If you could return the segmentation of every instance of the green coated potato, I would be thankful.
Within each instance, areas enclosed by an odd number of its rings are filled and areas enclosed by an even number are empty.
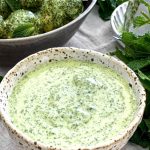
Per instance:
[[[12,13],[11,14],[5,22],[6,23],[7,33],[7,38],[12,38],[13,36],[14,31],[16,31],[18,27],[21,31],[19,32],[22,32],[22,30],[27,30],[25,31],[28,32],[29,32],[28,29],[23,29],[26,27],[30,27],[29,29],[31,30],[32,27],[33,33],[30,34],[33,35],[38,34],[39,29],[37,25],[37,18],[35,14],[30,11],[21,9],[22,10],[18,10]],[[24,35],[21,36],[24,37]],[[22,29],[21,28],[22,25]],[[30,36],[29,34],[28,36]]]
[[[38,34],[50,31],[66,24],[74,19],[82,13],[83,9],[83,5],[82,0],[0,0],[0,14],[2,17],[2,20],[0,17],[0,37],[3,38],[9,38],[24,37]],[[3,20],[4,17],[5,20]]]
[[[24,8],[30,8],[28,9],[33,8],[31,9],[36,8],[34,9],[41,7],[43,2],[43,0],[20,0],[21,6]]]
[[[67,0],[66,5],[66,13],[69,18],[73,20],[74,19],[79,16],[82,12],[84,8],[83,5],[82,0]]]
[[[43,4],[40,11],[38,12],[38,16],[40,20],[44,33],[45,32],[51,31],[54,27],[53,22],[53,16],[52,12],[53,12],[52,0],[44,0]]]
[[[40,19],[43,24],[44,32],[46,32],[51,31],[51,30],[62,26],[74,19],[83,11],[83,7],[82,0],[45,0],[43,4],[39,13],[40,15]]]
[[[2,37],[3,29],[3,18],[4,17],[0,16],[0,37]]]

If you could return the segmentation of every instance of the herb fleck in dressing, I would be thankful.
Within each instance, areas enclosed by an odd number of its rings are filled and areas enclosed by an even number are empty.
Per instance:
[[[28,73],[22,77],[14,88],[9,99],[9,112],[13,122],[16,127],[25,133],[25,134],[33,139],[49,145],[65,148],[69,148],[71,146],[82,146],[84,147],[91,146],[105,142],[115,136],[127,127],[134,117],[137,108],[137,104],[134,93],[126,81],[114,71],[101,65],[88,62],[69,60],[54,62],[38,66],[34,71]]]

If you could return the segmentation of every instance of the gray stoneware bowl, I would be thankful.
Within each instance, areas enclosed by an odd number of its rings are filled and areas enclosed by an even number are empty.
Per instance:
[[[59,28],[49,32],[33,36],[21,38],[9,39],[0,39],[0,66],[12,66],[20,60],[27,56],[40,50],[41,50],[52,47],[61,46],[65,44],[75,33],[87,16],[94,6],[96,2],[96,0],[83,0],[83,3],[85,7],[85,9],[83,13],[75,19],[69,23]]]
[[[71,59],[91,61],[95,63],[102,64],[107,67],[111,68],[121,75],[130,85],[135,93],[138,105],[137,111],[133,120],[124,131],[119,134],[115,137],[108,141],[108,142],[96,145],[94,147],[82,148],[81,147],[69,148],[72,150],[108,150],[118,150],[120,149],[126,144],[137,128],[137,127],[141,121],[144,112],[146,96],[145,91],[135,73],[122,62],[113,57],[97,52],[89,50],[84,49],[70,48],[65,48],[61,47],[63,48],[54,48],[43,51],[41,51],[30,56],[26,58],[21,61],[10,70],[4,78],[0,85],[0,111],[1,119],[5,126],[7,128],[10,135],[15,141],[21,145],[22,145],[25,150],[60,150],[60,149],[53,147],[49,145],[45,145],[39,142],[35,141],[34,141],[30,138],[26,136],[13,125],[9,116],[7,107],[8,103],[8,98],[13,88],[16,84],[19,79],[26,73],[33,70],[37,65],[57,60]]]

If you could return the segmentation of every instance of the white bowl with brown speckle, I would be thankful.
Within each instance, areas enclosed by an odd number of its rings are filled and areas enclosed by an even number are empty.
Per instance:
[[[115,137],[111,139],[106,142],[98,144],[93,147],[89,147],[85,148],[78,147],[70,148],[72,150],[97,150],[118,150],[120,149],[126,144],[137,128],[141,121],[143,116],[145,105],[146,96],[145,91],[138,78],[135,73],[122,62],[113,57],[97,52],[90,50],[74,48],[66,48],[64,47],[60,48],[54,48],[42,51],[34,54],[26,58],[21,61],[10,70],[6,75],[0,85],[0,113],[1,119],[3,123],[8,130],[9,133],[11,137],[25,149],[28,150],[52,150],[56,149],[57,150],[62,148],[53,147],[50,145],[46,145],[40,142],[34,140],[28,137],[22,132],[18,129],[15,126],[11,121],[11,119],[8,112],[8,99],[11,93],[13,88],[17,83],[17,82],[22,76],[28,72],[32,71],[37,65],[57,60],[57,61],[67,59],[69,59],[91,61],[95,63],[101,64],[107,67],[111,68],[121,75],[129,84],[132,88],[135,94],[137,100],[138,106],[136,113],[133,120],[132,121],[125,130],[120,133]]]

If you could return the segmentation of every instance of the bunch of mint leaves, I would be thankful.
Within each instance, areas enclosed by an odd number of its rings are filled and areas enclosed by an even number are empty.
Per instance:
[[[133,33],[129,32],[124,32],[122,35],[122,41],[125,45],[125,49],[124,50],[120,50],[118,49],[114,52],[112,54],[117,56],[118,58],[124,62],[133,70],[134,70],[146,90],[147,98],[146,103],[146,107],[142,122],[141,123],[134,134],[130,141],[143,147],[146,148],[148,147],[149,149],[150,150],[150,33],[146,34],[143,36],[135,36]]]
[[[150,6],[149,2],[148,2],[144,0],[139,0],[141,4],[142,2],[143,6],[144,4],[146,8],[147,6],[147,11],[148,13],[143,12],[145,11],[141,11],[140,15],[141,13],[141,15],[135,17],[133,21],[133,25],[135,28],[140,27],[147,24],[150,24]]]
[[[144,87],[146,91],[146,108],[144,114],[143,119],[130,141],[141,146],[150,150],[150,32],[145,34],[141,36],[137,36],[131,32],[127,31],[123,31],[123,33],[121,37],[121,41],[125,44],[125,48],[122,50],[117,49],[116,51],[111,54],[118,56],[117,57],[124,62],[136,73]],[[137,28],[150,24],[150,5],[147,1],[143,0],[139,0],[140,2],[141,3],[147,7],[147,14],[143,11],[141,11],[140,15],[135,17],[132,22],[135,29],[136,28]]]
[[[128,0],[98,0],[97,3],[97,4],[99,7],[99,13],[100,17],[104,20],[109,20],[111,15],[115,8],[124,2]]]

